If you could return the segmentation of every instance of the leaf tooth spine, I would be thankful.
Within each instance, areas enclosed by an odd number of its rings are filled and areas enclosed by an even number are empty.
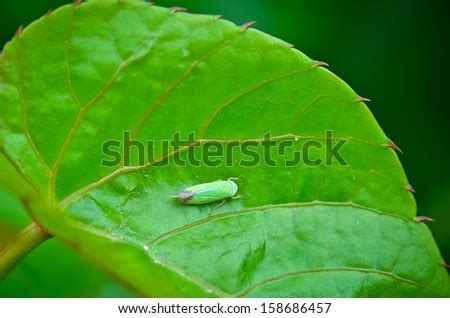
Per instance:
[[[216,15],[215,17],[214,15],[215,20],[219,20],[224,16],[220,15]]]
[[[442,263],[442,267],[443,266],[448,269],[450,269],[450,265],[446,262],[445,261]]]
[[[242,26],[242,30],[245,31],[249,29],[251,27],[256,23],[256,20],[252,21],[251,21],[243,24]]]
[[[359,96],[356,98],[356,101],[361,102],[370,102],[372,101],[368,98],[363,97]]]
[[[408,184],[405,189],[409,192],[412,193],[416,193],[415,189],[409,184]]]
[[[54,10],[50,9],[46,12],[45,16],[49,16],[54,12],[52,11]]]
[[[329,67],[329,64],[325,62],[321,61],[315,61],[314,64],[316,67]]]
[[[179,7],[175,6],[177,7],[173,7],[169,10],[173,13],[182,12],[184,12],[188,9],[181,7]]]
[[[288,43],[288,48],[293,48],[296,46],[294,44]]]
[[[22,35],[24,28],[23,24],[19,26],[16,32],[16,36],[19,37]]]
[[[421,223],[426,222],[434,222],[435,220],[429,217],[425,216],[417,216],[415,219],[416,221]]]
[[[397,146],[393,141],[389,139],[387,144],[385,145],[388,147],[395,150],[396,151],[402,154],[403,154],[403,152],[400,147]]]

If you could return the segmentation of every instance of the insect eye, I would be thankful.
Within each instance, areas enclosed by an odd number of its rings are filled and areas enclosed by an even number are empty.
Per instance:
[[[191,191],[187,190],[184,190],[180,192],[177,197],[178,197],[179,200],[184,201],[184,202],[189,200],[192,199],[195,193]]]

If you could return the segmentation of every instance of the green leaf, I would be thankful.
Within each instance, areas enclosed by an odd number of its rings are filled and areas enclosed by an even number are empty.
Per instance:
[[[102,1],[65,6],[29,26],[6,46],[0,64],[0,110],[3,151],[1,180],[27,201],[30,213],[41,226],[135,290],[147,296],[367,296],[444,296],[449,294],[448,278],[439,252],[427,227],[415,221],[416,205],[404,173],[390,142],[358,95],[336,76],[286,43],[256,30],[242,28],[214,17],[177,12],[139,2]],[[177,166],[177,160],[203,152],[195,143],[174,154],[157,145],[178,133],[184,138],[194,131],[197,139],[226,145],[233,140],[257,141],[256,152],[263,154],[262,137],[268,131],[279,140],[293,140],[297,148],[312,140],[328,143],[348,140],[340,152],[349,165],[332,164],[313,167],[303,164],[291,167],[281,164],[282,157],[271,149],[277,163],[275,167],[261,163],[249,168],[236,163],[246,155],[233,148],[233,165],[206,166]],[[170,198],[185,186],[237,176],[241,199],[231,201],[214,210],[212,205],[183,207]],[[131,166],[107,167],[103,165],[102,145],[109,140],[122,140],[124,132],[130,132],[134,140],[154,141],[154,161],[139,166],[137,153],[133,150]],[[324,158],[324,149],[317,149],[313,155]],[[333,138],[326,137],[325,131],[333,131]],[[158,164],[166,158],[169,165]]]

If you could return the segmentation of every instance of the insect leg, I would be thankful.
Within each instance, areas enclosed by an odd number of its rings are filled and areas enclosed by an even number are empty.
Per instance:
[[[225,200],[222,200],[222,201],[212,208],[214,210],[218,208],[224,204],[225,202]]]

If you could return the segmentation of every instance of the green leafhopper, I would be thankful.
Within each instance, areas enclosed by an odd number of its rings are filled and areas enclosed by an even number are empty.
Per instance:
[[[213,182],[200,184],[188,187],[179,192],[174,198],[178,199],[181,203],[185,204],[196,205],[205,204],[224,200],[230,198],[238,198],[234,197],[238,190],[237,184],[231,180],[234,178],[230,178],[227,180],[218,180]]]

